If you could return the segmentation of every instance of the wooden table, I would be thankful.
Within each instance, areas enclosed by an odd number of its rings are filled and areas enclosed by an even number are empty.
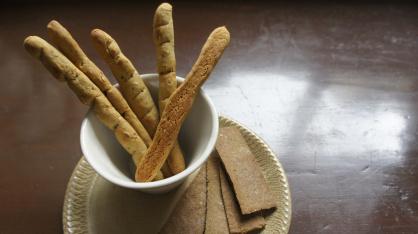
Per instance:
[[[293,212],[290,233],[418,233],[418,8],[410,6],[356,4],[352,5],[247,3],[233,2],[226,4],[179,3],[174,6],[178,75],[185,76],[196,58],[205,39],[214,27],[225,24],[231,31],[232,41],[224,56],[204,88],[212,98],[220,113],[241,122],[257,133],[273,148],[286,171],[292,192]],[[54,80],[46,70],[23,50],[22,43],[26,36],[36,34],[46,38],[46,25],[50,19],[57,19],[69,28],[91,58],[110,76],[110,72],[93,48],[89,38],[90,29],[99,27],[111,33],[142,74],[156,72],[155,55],[152,39],[152,19],[156,4],[145,5],[98,3],[81,6],[75,4],[10,6],[0,7],[0,101],[0,233],[56,233],[62,230],[61,215],[64,192],[70,175],[81,154],[79,142],[79,128],[86,110],[64,84]]]

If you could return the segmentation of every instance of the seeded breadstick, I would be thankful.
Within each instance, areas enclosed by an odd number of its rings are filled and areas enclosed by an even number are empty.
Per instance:
[[[122,93],[135,113],[140,119],[150,136],[153,136],[154,132],[159,120],[158,111],[146,86],[131,62],[123,55],[114,39],[104,32],[98,29],[92,31],[92,38],[95,45],[100,54],[108,64],[119,83]],[[173,175],[172,171],[166,163],[161,169],[165,177]]]
[[[115,130],[114,132],[116,137],[120,143],[124,142],[126,150],[134,156],[134,161],[136,166],[140,159],[140,155],[146,150],[146,146],[136,133],[132,127],[115,109],[107,99],[104,95],[100,95],[95,98],[93,106],[93,110],[96,116],[100,119],[102,123],[110,129]],[[138,149],[138,145],[137,142],[141,142],[141,154],[136,153]],[[116,131],[117,129],[121,129],[121,131]]]
[[[66,28],[62,26],[59,22],[53,20],[47,25],[48,33],[54,44],[75,66],[88,76],[93,83],[99,88],[112,104],[119,113],[123,116],[139,135],[148,148],[152,140],[147,131],[132,110],[117,88],[113,86],[104,74],[87,56]],[[163,176],[168,177],[172,175],[170,171],[167,168]]]
[[[69,60],[50,44],[39,37],[35,36],[30,36],[25,39],[24,44],[25,48],[31,55],[40,60],[43,64],[52,74],[56,78],[61,81],[66,81],[68,85],[78,97],[82,103],[91,106],[99,120],[106,126],[113,131],[117,139],[124,149],[131,154],[136,165],[138,165],[140,158],[144,155],[147,148],[145,144],[128,122],[117,112],[97,86],[92,83],[85,74],[75,67]]]
[[[176,63],[174,47],[174,33],[172,15],[172,6],[167,3],[162,3],[157,9],[154,16],[154,25],[153,27],[154,31],[153,33],[155,46],[157,51],[157,67],[159,75],[160,86],[159,91],[159,105],[161,112],[164,108],[171,94],[175,91],[177,87],[176,76]]]
[[[228,30],[224,27],[219,27],[212,32],[208,38],[196,62],[187,76],[184,82],[171,96],[162,114],[162,116],[152,143],[148,149],[144,158],[137,167],[136,176],[136,181],[151,181],[162,166],[175,143],[182,124],[194,101],[195,97],[201,86],[207,79],[229,42],[230,36]]]
[[[150,136],[154,135],[159,119],[158,111],[149,91],[139,74],[130,61],[121,51],[118,45],[114,39],[102,30],[94,29],[91,34],[94,44],[97,50],[109,66],[116,79],[118,80],[122,93],[125,98],[134,112],[138,117],[148,132]]]
[[[162,3],[157,9],[154,16],[154,27],[153,25],[154,33],[154,41],[157,53],[157,67],[159,75],[159,104],[160,112],[162,112],[170,96],[177,88],[176,73],[176,64],[174,46],[174,34],[172,14],[172,6],[167,3]],[[185,169],[184,156],[177,140],[166,162],[173,173],[173,174],[177,174]]]
[[[131,109],[126,101],[122,96],[118,89],[114,87],[100,69],[89,59],[69,32],[57,21],[54,20],[49,23],[47,27],[49,35],[52,40],[54,45],[79,69],[90,78],[90,79],[105,95],[119,113],[128,121],[143,140],[148,147],[152,140],[148,133]]]

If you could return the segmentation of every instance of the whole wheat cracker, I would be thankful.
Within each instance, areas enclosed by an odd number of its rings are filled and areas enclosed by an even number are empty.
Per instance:
[[[168,220],[160,231],[159,234],[203,234],[204,232],[206,215],[206,195],[207,191],[206,176],[206,164],[201,167],[199,172],[178,202],[175,207]]]
[[[266,224],[264,217],[259,214],[254,214],[244,215],[242,214],[235,196],[232,186],[229,182],[224,168],[221,165],[219,168],[222,197],[226,215],[228,221],[229,231],[231,233],[245,233],[250,232],[256,230],[262,229]]]
[[[224,127],[220,129],[216,147],[228,175],[231,181],[242,213],[247,214],[276,207],[276,202],[264,177],[260,167],[242,135],[238,129],[234,127]]]
[[[208,160],[207,165],[207,201],[206,216],[205,233],[228,233],[229,231],[225,209],[222,197],[220,180],[219,175],[220,160],[216,154],[212,154]]]

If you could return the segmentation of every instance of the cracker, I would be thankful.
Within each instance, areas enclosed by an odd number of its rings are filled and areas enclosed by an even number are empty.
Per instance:
[[[262,210],[276,207],[276,203],[268,185],[264,177],[260,167],[242,135],[238,129],[234,127],[226,127],[220,129],[220,133],[216,144],[216,148],[224,165],[233,186],[242,214],[248,214]]]
[[[229,182],[224,168],[221,165],[219,170],[220,176],[220,180],[223,202],[228,223],[230,233],[245,233],[256,230],[262,229],[266,224],[265,219],[260,214],[256,214],[242,215],[234,193],[232,188]]]
[[[170,216],[168,220],[163,227],[159,233],[164,234],[203,234],[205,225],[206,214],[206,195],[207,191],[206,176],[206,165],[201,168],[199,173],[189,187],[177,204]]]
[[[219,158],[216,154],[212,154],[208,161],[207,166],[207,199],[206,218],[205,233],[228,233],[229,230],[223,202],[222,197],[220,183],[219,175],[219,171],[220,163]]]

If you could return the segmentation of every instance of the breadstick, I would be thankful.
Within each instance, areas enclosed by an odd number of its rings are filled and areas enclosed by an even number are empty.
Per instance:
[[[146,146],[142,140],[137,134],[132,127],[115,109],[103,94],[96,97],[92,107],[95,114],[102,123],[110,129],[113,130],[116,137],[121,144],[133,157],[136,166],[137,165],[141,156],[146,150]]]
[[[147,131],[132,110],[117,88],[113,86],[104,74],[87,56],[66,28],[62,26],[59,22],[53,20],[47,25],[48,33],[54,44],[75,66],[88,76],[93,83],[101,90],[115,108],[131,125],[145,143],[147,147],[150,145],[152,140]],[[164,168],[164,176],[168,177],[172,175],[168,169]]]
[[[157,9],[154,16],[154,24],[153,29],[154,41],[157,53],[157,67],[159,75],[159,104],[160,112],[162,112],[170,96],[177,88],[176,73],[176,64],[174,46],[174,34],[172,14],[172,6],[167,3],[162,3]],[[185,169],[185,163],[183,153],[177,140],[166,162],[173,174],[177,174]]]
[[[148,147],[152,140],[148,133],[131,109],[126,101],[122,96],[118,89],[112,85],[108,79],[104,74],[87,56],[80,47],[76,40],[72,36],[66,28],[62,26],[59,22],[52,20],[47,27],[49,36],[58,50],[66,56],[74,65],[90,78],[90,79],[105,95],[118,112],[127,120],[143,140]]]
[[[135,113],[141,120],[148,133],[152,136],[154,133],[159,120],[158,111],[146,86],[131,62],[123,55],[114,39],[104,32],[98,29],[92,31],[92,38],[97,50],[108,64],[119,83],[122,93]],[[164,165],[161,169],[165,177],[169,177],[173,174],[168,165]]]
[[[159,119],[158,111],[149,91],[139,74],[130,61],[121,51],[118,45],[114,39],[102,30],[94,29],[91,33],[94,45],[99,53],[109,66],[112,72],[118,81],[123,95],[148,132],[150,136],[154,135]]]
[[[39,37],[35,36],[28,36],[24,42],[24,46],[31,55],[40,60],[43,64],[52,74],[56,78],[61,81],[66,81],[68,85],[79,98],[81,102],[92,107],[94,112],[100,121],[106,126],[113,131],[117,139],[124,149],[131,154],[134,162],[137,166],[140,159],[144,154],[147,149],[145,144],[128,122],[117,112],[97,86],[92,83],[85,74],[78,69],[63,55],[56,49],[47,42]]]
[[[116,137],[119,143],[124,147],[126,151],[132,155],[135,165],[137,165],[147,149],[145,144],[142,139],[138,136],[136,132],[132,127],[116,110],[108,100],[103,94],[101,94],[95,98],[94,102],[92,107],[95,114],[102,123],[110,129],[113,130]],[[170,174],[166,175],[159,171],[154,179],[154,181],[164,179],[164,177],[170,176]]]
[[[182,124],[188,112],[191,108],[198,90],[207,79],[226,47],[229,43],[230,37],[228,30],[224,27],[219,27],[212,32],[208,38],[196,62],[187,76],[185,81],[171,96],[166,106],[151,145],[147,150],[146,154],[137,167],[136,176],[136,181],[151,181],[163,165],[176,140]]]
[[[176,74],[176,63],[174,47],[174,35],[172,15],[172,6],[167,3],[162,3],[157,9],[154,16],[153,34],[154,38],[154,42],[157,52],[157,68],[159,75],[159,82],[160,86],[159,91],[159,103],[160,111],[162,112],[171,94],[175,91],[177,87]]]

